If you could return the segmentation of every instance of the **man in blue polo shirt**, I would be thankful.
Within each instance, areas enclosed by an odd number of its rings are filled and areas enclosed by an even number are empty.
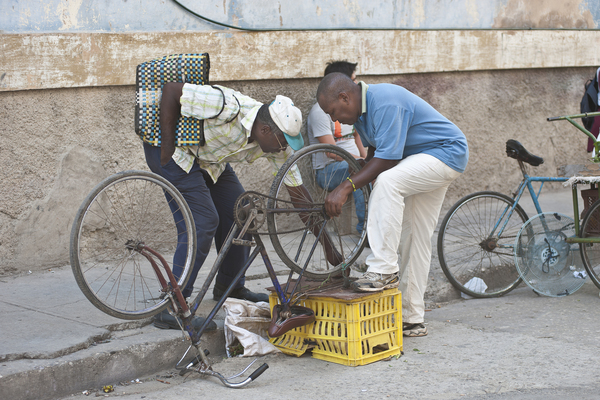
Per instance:
[[[448,186],[464,171],[468,160],[468,148],[466,138],[460,129],[423,100],[400,86],[391,84],[366,85],[363,81],[356,84],[344,74],[336,73],[326,76],[319,85],[317,99],[321,107],[333,120],[345,124],[353,124],[368,152],[366,165],[357,173],[350,177],[329,194],[325,201],[326,212],[332,217],[340,214],[342,206],[352,192],[375,180],[368,209],[367,230],[372,253],[367,259],[368,271],[351,285],[358,291],[374,292],[400,285],[403,296],[403,330],[405,336],[424,336],[428,334],[424,322],[424,299],[431,259],[431,240]],[[401,255],[401,264],[398,263],[398,248]]]

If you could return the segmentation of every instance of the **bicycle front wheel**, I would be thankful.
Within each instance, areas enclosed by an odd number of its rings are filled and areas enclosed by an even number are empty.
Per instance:
[[[166,260],[170,268],[178,267],[181,273],[177,283],[183,288],[189,277],[195,256],[196,242],[195,226],[190,209],[182,196],[173,185],[163,178],[153,173],[144,171],[125,171],[108,177],[94,188],[82,204],[75,218],[71,234],[70,260],[73,272],[80,289],[92,304],[102,311],[114,317],[131,320],[145,318],[156,314],[167,306],[169,299],[165,297],[155,271],[147,258],[134,249],[141,244],[158,252]]]
[[[509,292],[518,286],[521,280],[514,262],[514,242],[519,231],[528,218],[524,210],[517,204],[512,214],[510,210],[514,203],[513,199],[501,193],[486,191],[471,194],[461,199],[451,208],[442,221],[437,242],[438,256],[442,270],[452,285],[460,291],[473,297],[483,298],[500,296]]]
[[[341,274],[343,268],[355,262],[365,246],[368,202],[371,187],[368,185],[357,191],[345,202],[340,217],[330,218],[325,214],[323,206],[326,196],[350,175],[359,171],[361,167],[352,155],[336,146],[327,144],[317,144],[302,149],[294,154],[281,168],[275,178],[270,193],[270,198],[267,205],[270,210],[275,210],[267,214],[267,225],[273,247],[280,258],[287,266],[299,274],[306,265],[304,276],[316,279],[323,279]],[[340,169],[325,178],[317,180],[312,160],[320,157],[327,159],[333,158],[347,163],[347,170]],[[358,217],[362,210],[364,217],[364,227],[361,234],[357,233]],[[324,226],[320,241],[317,243],[317,235]]]
[[[583,238],[598,238],[599,243],[581,243],[580,248],[582,259],[586,270],[590,278],[599,289],[600,287],[600,199],[599,201],[594,202],[583,218],[581,226],[580,235]]]

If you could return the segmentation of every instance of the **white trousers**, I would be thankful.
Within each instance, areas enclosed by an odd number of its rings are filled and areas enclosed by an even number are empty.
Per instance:
[[[403,323],[424,323],[424,294],[426,289],[431,259],[431,239],[433,235],[447,188],[460,174],[436,158],[426,154],[416,154],[400,161],[397,166],[381,173],[376,180],[368,203],[367,232],[372,253],[366,260],[369,272],[388,274],[400,272],[400,283],[399,288],[402,293]],[[401,265],[398,264],[398,249],[401,256]]]

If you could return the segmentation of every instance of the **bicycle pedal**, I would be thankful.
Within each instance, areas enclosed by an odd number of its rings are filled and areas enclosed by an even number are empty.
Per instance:
[[[234,238],[232,242],[234,245],[238,245],[250,247],[256,246],[256,242],[251,240],[235,239]]]

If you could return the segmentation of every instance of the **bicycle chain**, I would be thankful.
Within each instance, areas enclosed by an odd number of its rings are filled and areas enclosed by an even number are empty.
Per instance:
[[[263,197],[267,199],[273,200],[285,203],[288,203],[293,205],[293,201],[289,200],[285,200],[275,197],[264,194],[254,191],[247,191],[242,194],[242,195],[247,194],[252,194],[258,196]],[[315,205],[316,206],[324,206],[325,203],[316,203],[312,202],[311,204]]]

